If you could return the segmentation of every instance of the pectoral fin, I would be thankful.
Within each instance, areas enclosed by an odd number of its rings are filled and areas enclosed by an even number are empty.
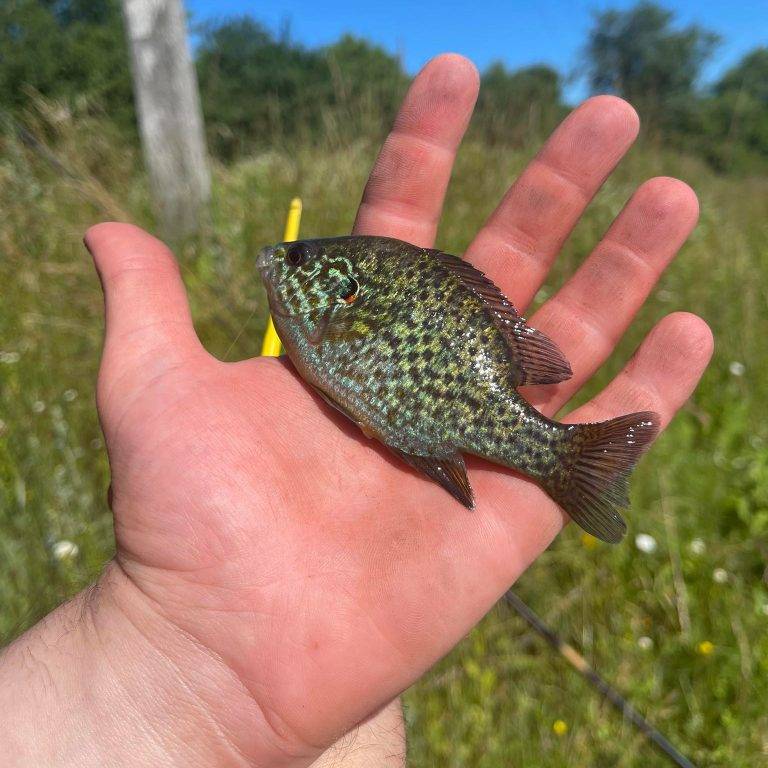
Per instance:
[[[363,423],[359,421],[345,408],[317,387],[313,387],[316,393],[330,406],[344,415],[358,426],[366,437],[370,439],[378,439],[378,436]]]
[[[312,346],[320,346],[324,340],[331,322],[335,307],[330,307],[321,315],[309,336],[309,341]]]
[[[457,453],[441,458],[409,454],[390,446],[391,450],[399,456],[411,466],[439,484],[468,509],[474,509],[474,498],[472,489],[467,476],[464,460],[461,454]]]

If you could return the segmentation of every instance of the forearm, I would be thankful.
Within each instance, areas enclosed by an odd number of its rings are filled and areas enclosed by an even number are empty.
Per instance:
[[[169,745],[155,734],[147,732],[143,716],[139,719],[139,704],[122,681],[132,666],[148,661],[135,649],[136,629],[117,625],[98,584],[58,608],[5,649],[0,657],[0,710],[3,722],[0,731],[0,750],[12,766],[50,765],[61,766],[75,765],[94,766],[109,762],[120,765],[120,755],[115,753],[116,737],[122,736],[136,762],[155,762],[166,757]],[[125,652],[120,659],[125,671],[117,672],[113,661],[108,660],[100,640],[98,625],[105,622],[106,614],[110,614],[108,621],[122,638]],[[144,738],[132,738],[141,730]]]
[[[190,639],[155,616],[131,596],[131,588],[121,583],[125,576],[113,564],[97,584],[60,607],[5,649],[0,656],[0,749],[4,766],[136,766],[140,765],[203,766],[307,765],[308,756],[284,754],[263,720],[257,706],[228,669]]]
[[[55,610],[0,653],[0,751],[4,768],[47,768],[162,765],[166,767],[271,766],[306,766],[312,761],[312,750],[292,750],[274,733],[251,697],[223,663],[152,611],[116,565],[110,565],[98,583]],[[330,765],[346,768],[403,764],[405,743],[399,702],[395,702],[341,739],[316,761],[315,768]]]

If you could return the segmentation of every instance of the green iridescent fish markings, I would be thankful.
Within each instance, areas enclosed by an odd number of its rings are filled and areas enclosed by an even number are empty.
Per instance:
[[[540,332],[530,327],[496,286],[478,270],[455,256],[388,238],[352,236],[285,243],[263,249],[257,260],[277,330],[288,354],[300,374],[331,404],[419,471],[440,484],[465,506],[473,508],[474,501],[462,454],[472,454],[515,469],[533,478],[583,529],[605,541],[619,542],[627,528],[618,510],[628,506],[628,479],[631,469],[658,431],[658,416],[651,412],[630,414],[603,423],[566,425],[545,418],[517,393],[518,386],[556,383],[571,377],[571,368],[556,345]]]

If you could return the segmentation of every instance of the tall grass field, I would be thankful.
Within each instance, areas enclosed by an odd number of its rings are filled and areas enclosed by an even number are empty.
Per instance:
[[[519,581],[517,592],[699,766],[768,766],[768,587],[764,578],[768,548],[768,178],[719,177],[696,160],[647,146],[634,149],[597,197],[568,242],[538,300],[552,293],[584,258],[640,182],[658,174],[677,175],[697,189],[703,209],[700,224],[611,360],[603,367],[586,394],[593,394],[615,374],[650,327],[666,313],[685,308],[703,315],[716,333],[716,356],[700,387],[635,473],[628,539],[616,548],[594,541],[572,525]],[[9,130],[0,140],[0,641],[5,643],[95,578],[113,552],[112,522],[106,499],[109,469],[93,401],[103,328],[101,289],[81,240],[85,227],[104,218],[124,218],[154,229],[146,181],[137,152],[113,138],[107,126],[53,114],[44,131],[52,153],[20,143]],[[667,765],[664,759],[516,616],[500,605],[446,658],[405,696],[409,758],[415,766],[609,766],[635,768]],[[201,338],[212,353],[231,360],[258,354],[267,306],[253,260],[259,246],[279,240],[288,203],[295,194],[304,198],[303,236],[347,234],[377,145],[368,139],[344,146],[330,142],[267,151],[215,170],[214,204],[205,234],[177,250]],[[537,147],[508,149],[470,138],[461,149],[438,240],[440,247],[459,254]]]

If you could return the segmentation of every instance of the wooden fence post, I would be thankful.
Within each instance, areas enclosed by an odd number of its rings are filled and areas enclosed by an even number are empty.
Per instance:
[[[210,177],[196,75],[186,32],[185,13],[181,0],[121,0],[131,54],[134,88],[143,150],[150,177],[155,205],[164,236],[179,239],[195,233],[200,227],[210,195]]]

